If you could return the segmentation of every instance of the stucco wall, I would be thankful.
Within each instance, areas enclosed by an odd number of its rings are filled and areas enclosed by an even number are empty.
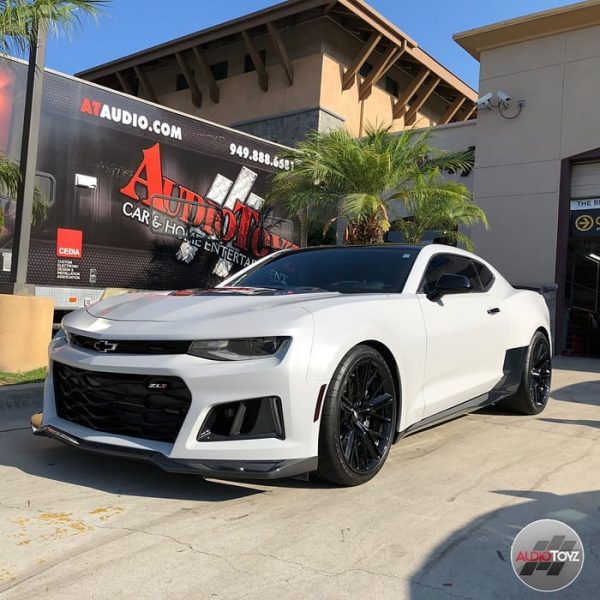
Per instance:
[[[488,213],[492,226],[490,231],[476,230],[474,234],[478,252],[492,261],[513,283],[538,286],[555,282],[555,268],[561,159],[600,147],[600,119],[596,118],[600,81],[600,27],[592,27],[482,52],[481,59],[480,94],[501,89],[509,93],[515,100],[526,99],[527,105],[520,116],[513,120],[503,119],[497,110],[479,111],[476,134],[477,160],[475,179],[475,193],[477,201]]]
[[[359,83],[363,78],[358,76],[354,85],[348,90],[342,90],[341,83],[345,65],[327,54],[323,56],[320,102],[322,107],[345,117],[348,129],[355,135],[360,135],[368,125],[374,125],[379,124],[392,125],[392,131],[399,131],[405,128],[403,119],[394,120],[393,113],[396,97],[388,93],[379,85],[374,85],[370,94],[362,103],[359,99]],[[445,108],[442,101],[433,96],[418,114],[413,126],[420,127],[428,127],[434,124],[440,117]],[[401,84],[400,89],[401,94],[404,88]]]
[[[201,108],[196,107],[192,104],[190,90],[174,91],[162,94],[158,99],[165,105],[202,118],[229,126],[233,123],[260,119],[294,111],[318,106],[320,97],[319,87],[322,59],[320,53],[293,60],[294,82],[292,87],[286,83],[280,64],[267,65],[269,77],[269,88],[267,92],[262,91],[257,82],[257,74],[253,72],[238,74],[218,82],[220,90],[220,103],[215,103],[210,99],[208,86],[204,85],[199,86],[204,96]]]
[[[367,124],[383,123],[392,124],[395,131],[404,129],[404,119],[393,120],[393,109],[396,98],[385,90],[385,77],[373,86],[371,94],[361,103],[358,97],[358,86],[362,79],[359,75],[351,90],[342,91],[343,72],[355,59],[364,44],[328,18],[319,18],[311,22],[287,28],[281,32],[293,67],[294,81],[292,86],[288,85],[276,52],[268,35],[258,36],[253,40],[258,51],[266,50],[266,67],[269,78],[269,87],[266,93],[259,88],[256,72],[244,73],[244,59],[248,51],[242,42],[206,51],[209,65],[228,60],[228,77],[217,82],[220,90],[220,103],[214,103],[209,94],[209,87],[197,72],[196,79],[202,94],[202,107],[193,106],[190,89],[176,91],[176,82],[179,69],[173,61],[155,65],[147,74],[160,103],[187,113],[230,126],[241,123],[244,130],[261,135],[263,130],[269,133],[264,136],[287,144],[298,136],[288,132],[299,127],[298,119],[281,121],[288,115],[321,108],[323,112],[317,118],[319,129],[326,129],[343,123],[354,135],[359,135]],[[446,109],[446,103],[434,93],[418,114],[414,126],[425,127],[434,124]],[[397,82],[400,95],[412,80],[396,66],[386,73]],[[369,58],[371,63],[376,62],[377,56]]]
[[[294,146],[306,137],[306,133],[312,130],[325,131],[343,126],[345,120],[340,116],[326,111],[318,107],[303,109],[265,118],[232,124],[236,129],[289,146]]]
[[[469,121],[456,123],[435,127],[431,131],[431,144],[438,149],[451,152],[464,152],[475,146],[477,120],[471,120]],[[474,190],[474,171],[472,170],[468,175],[464,176],[460,174],[446,174],[446,178],[456,181],[465,185],[472,191]]]

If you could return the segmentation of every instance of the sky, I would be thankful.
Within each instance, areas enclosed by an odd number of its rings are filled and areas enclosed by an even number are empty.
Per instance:
[[[274,0],[112,0],[97,21],[84,21],[78,31],[68,39],[53,39],[49,41],[46,62],[49,67],[70,74],[122,57],[129,54],[276,4]],[[451,39],[454,33],[567,4],[564,0],[505,0],[501,3],[481,0],[366,0],[377,10],[412,38],[427,52],[471,86],[478,89],[478,63]]]

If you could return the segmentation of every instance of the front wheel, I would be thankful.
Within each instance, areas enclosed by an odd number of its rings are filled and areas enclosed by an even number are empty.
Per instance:
[[[499,408],[527,415],[535,415],[541,413],[545,408],[549,400],[550,392],[552,368],[551,357],[551,350],[548,338],[539,330],[534,335],[526,353],[523,375],[519,388],[514,395],[498,403]]]
[[[369,346],[359,345],[352,349],[342,360],[335,372],[326,394],[321,422],[319,445],[319,466],[316,474],[320,478],[340,485],[351,486],[362,484],[374,477],[382,467],[389,453],[395,434],[397,414],[397,395],[392,374],[382,355]]]

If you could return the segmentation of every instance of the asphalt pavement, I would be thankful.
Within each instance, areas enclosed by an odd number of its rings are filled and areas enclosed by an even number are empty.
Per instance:
[[[0,597],[9,599],[202,598],[384,598],[426,600],[457,598],[478,600],[541,598],[541,594],[527,589],[513,574],[509,556],[513,538],[524,525],[545,517],[565,521],[577,531],[584,543],[585,561],[580,578],[554,598],[591,599],[600,595],[600,360],[563,358],[556,361],[551,404],[540,417],[525,417],[484,410],[403,439],[393,449],[381,475],[365,486],[346,489],[296,480],[267,484],[206,481],[193,476],[166,474],[148,465],[84,453],[48,439],[33,438],[27,426],[31,405],[0,408]]]

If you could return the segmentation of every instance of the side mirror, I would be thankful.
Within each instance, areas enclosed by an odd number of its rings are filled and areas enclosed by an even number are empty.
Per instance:
[[[432,301],[436,301],[447,294],[451,294],[468,293],[472,291],[472,286],[470,281],[465,275],[449,274],[442,274],[437,282],[435,289],[427,295],[427,298]]]

